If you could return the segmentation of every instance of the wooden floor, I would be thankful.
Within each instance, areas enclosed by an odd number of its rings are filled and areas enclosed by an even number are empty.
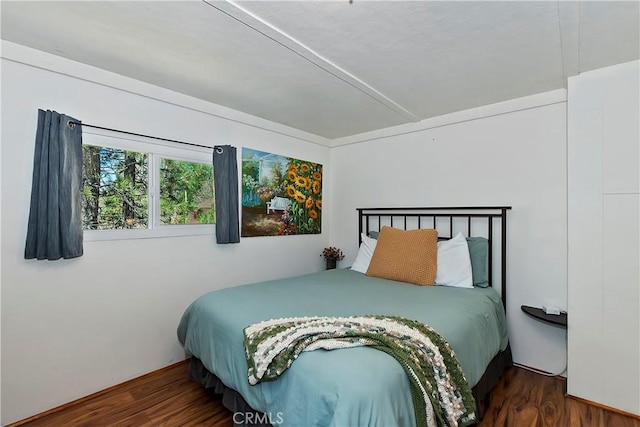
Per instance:
[[[40,426],[204,426],[226,427],[232,425],[232,413],[224,408],[217,397],[204,390],[201,386],[187,380],[187,365],[182,363],[110,389],[105,393],[66,407],[62,410],[29,422],[13,424],[31,427]],[[548,426],[571,427],[640,427],[640,420],[607,411],[564,396],[565,384],[563,379],[546,377],[520,368],[510,368],[493,391],[489,406],[479,427],[543,427]]]

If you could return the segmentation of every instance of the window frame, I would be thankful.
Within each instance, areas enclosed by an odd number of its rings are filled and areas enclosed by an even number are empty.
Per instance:
[[[83,238],[85,242],[158,238],[209,235],[215,234],[215,224],[161,224],[159,216],[160,209],[159,192],[160,166],[161,159],[166,159],[202,163],[212,165],[212,149],[188,146],[180,147],[173,143],[168,143],[145,140],[134,137],[124,137],[83,131],[83,145],[90,145],[144,153],[148,155],[149,182],[147,195],[148,199],[148,228],[144,229],[87,230],[83,230]]]

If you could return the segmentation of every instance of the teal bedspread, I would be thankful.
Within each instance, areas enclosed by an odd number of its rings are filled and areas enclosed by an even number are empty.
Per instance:
[[[187,353],[200,359],[206,368],[220,378],[224,384],[240,393],[252,408],[266,413],[285,426],[353,426],[358,425],[415,426],[415,419],[409,382],[401,365],[390,356],[373,348],[361,347],[328,351],[320,350],[303,353],[280,379],[251,386],[248,381],[242,329],[256,322],[283,317],[314,316],[391,315],[414,319],[430,325],[446,339],[452,347],[471,386],[475,385],[493,357],[507,346],[507,332],[504,312],[499,295],[491,288],[468,289],[436,286],[423,287],[371,277],[346,269],[337,269],[303,276],[224,289],[203,295],[187,308],[178,327],[178,337]]]

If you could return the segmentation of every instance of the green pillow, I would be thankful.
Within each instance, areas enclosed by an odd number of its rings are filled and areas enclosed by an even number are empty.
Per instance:
[[[483,287],[489,287],[487,272],[488,241],[485,237],[466,237],[467,241],[471,260],[473,281],[474,286]]]
[[[379,231],[370,231],[368,234],[370,238],[376,239],[377,240],[379,235]]]

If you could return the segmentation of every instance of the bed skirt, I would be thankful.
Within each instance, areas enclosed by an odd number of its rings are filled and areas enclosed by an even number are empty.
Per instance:
[[[491,390],[496,386],[505,370],[513,365],[512,353],[511,351],[510,344],[508,344],[505,350],[497,354],[492,360],[485,371],[483,375],[476,385],[471,389],[476,402],[476,413],[480,421],[488,404]]]
[[[215,375],[207,370],[199,359],[191,356],[188,375],[189,379],[198,383],[222,397],[222,405],[235,414],[241,414],[233,417],[234,427],[245,427],[272,426],[268,423],[266,415],[259,412],[250,407],[241,395],[234,390],[228,387]],[[472,390],[473,395],[476,401],[478,418],[481,419],[488,402],[489,394],[498,382],[503,372],[513,364],[510,344],[505,349],[493,358],[480,380]]]

